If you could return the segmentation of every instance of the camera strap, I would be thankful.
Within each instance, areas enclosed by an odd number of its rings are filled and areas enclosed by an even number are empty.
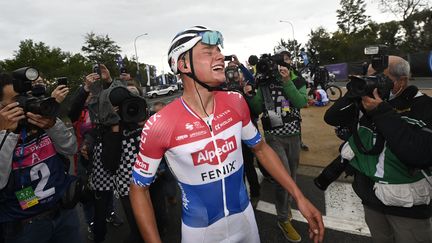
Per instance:
[[[261,87],[262,95],[263,96],[265,109],[266,111],[273,110],[275,109],[274,102],[271,95],[270,89],[268,85],[265,85]]]

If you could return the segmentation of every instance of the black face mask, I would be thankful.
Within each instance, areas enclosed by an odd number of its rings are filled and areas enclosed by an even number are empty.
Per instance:
[[[32,91],[31,91],[33,96],[39,97],[40,96],[45,95],[46,91],[46,89],[45,85],[37,84],[32,87]]]

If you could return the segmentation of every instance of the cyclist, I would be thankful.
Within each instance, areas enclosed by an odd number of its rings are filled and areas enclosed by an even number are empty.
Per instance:
[[[253,149],[260,161],[276,180],[280,182],[296,199],[299,209],[308,221],[311,235],[315,242],[322,241],[324,232],[321,214],[305,197],[286,171],[275,153],[261,138],[260,134],[251,122],[246,102],[238,92],[218,92],[218,86],[225,81],[224,64],[224,57],[221,53],[219,46],[223,47],[223,38],[220,32],[211,30],[201,26],[195,26],[177,34],[171,43],[168,55],[169,63],[173,72],[180,75],[184,85],[183,96],[169,104],[162,110],[149,118],[143,128],[139,154],[134,167],[130,195],[136,219],[145,242],[161,242],[158,232],[148,191],[148,187],[153,181],[162,156],[166,157],[169,166],[178,180],[182,193],[182,242],[256,242],[260,241],[252,207],[249,201],[243,180],[243,162],[241,150],[241,140]]]

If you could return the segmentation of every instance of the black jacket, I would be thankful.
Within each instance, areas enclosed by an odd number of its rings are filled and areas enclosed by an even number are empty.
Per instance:
[[[401,161],[411,168],[426,168],[432,166],[432,98],[425,95],[418,95],[418,88],[414,86],[409,86],[397,97],[387,102],[383,102],[374,110],[366,113],[358,122],[362,125],[373,128],[383,136],[388,146],[397,157]],[[413,218],[428,218],[432,216],[432,205],[422,205],[409,208],[395,207],[385,206],[375,195],[373,188],[374,182],[368,177],[360,173],[356,173],[353,185],[355,191],[365,205],[369,206],[384,213],[394,215]],[[355,102],[359,102],[345,96],[340,99],[331,107],[327,111],[324,117],[325,122],[333,126],[352,127],[353,123],[357,122],[358,113]],[[410,124],[400,117],[404,116],[416,120],[419,124]]]

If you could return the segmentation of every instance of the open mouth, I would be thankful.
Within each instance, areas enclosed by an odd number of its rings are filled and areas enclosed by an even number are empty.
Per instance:
[[[215,64],[212,68],[212,70],[217,72],[222,71],[224,71],[224,65],[220,64],[216,65]]]

